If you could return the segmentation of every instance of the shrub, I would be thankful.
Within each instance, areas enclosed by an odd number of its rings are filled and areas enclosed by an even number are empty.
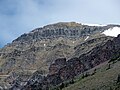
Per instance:
[[[116,60],[119,61],[120,61],[120,57]]]
[[[74,80],[73,79],[68,83],[73,84],[74,84]]]
[[[94,69],[93,74],[92,72],[91,76],[94,75],[95,75],[96,71],[96,69]]]
[[[120,83],[120,73],[117,78],[117,83]]]
[[[108,67],[105,69],[108,70],[111,68],[111,64],[108,64]]]
[[[85,77],[83,72],[82,75],[80,79],[83,79]]]
[[[64,88],[65,86],[63,82],[60,86],[60,90]]]
[[[88,72],[86,72],[84,76],[85,77],[86,77],[90,76]]]

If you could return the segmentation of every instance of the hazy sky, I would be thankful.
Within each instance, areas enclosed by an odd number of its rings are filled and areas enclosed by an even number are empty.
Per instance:
[[[120,24],[120,0],[0,0],[0,45],[2,46],[10,42],[22,34],[30,31],[35,28],[40,27],[47,24],[59,22],[68,21],[74,21],[84,23],[89,23],[106,24],[111,23]]]

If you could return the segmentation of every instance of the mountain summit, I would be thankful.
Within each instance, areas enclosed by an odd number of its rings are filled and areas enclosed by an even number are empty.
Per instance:
[[[51,81],[50,84],[55,85],[56,85],[62,82],[62,81],[70,79],[72,77],[76,76],[80,74],[86,70],[90,69],[101,63],[102,63],[107,60],[99,61],[96,59],[92,61],[94,62],[84,61],[84,59],[89,57],[91,61],[93,57],[90,57],[93,50],[96,54],[97,47],[104,46],[106,42],[107,44],[109,40],[113,40],[114,37],[105,33],[110,30],[114,31],[115,29],[119,30],[120,26],[120,25],[101,25],[93,26],[82,24],[81,24],[74,22],[59,22],[59,23],[47,25],[43,27],[37,28],[28,33],[26,33],[22,35],[16,39],[11,43],[6,45],[1,49],[0,50],[0,75],[1,80],[0,83],[1,87],[6,88],[4,87],[11,88],[15,88],[12,90],[20,89],[29,84],[32,85],[32,83],[36,83],[31,81],[32,80],[34,81],[35,78],[44,78],[41,76],[47,76],[48,79],[46,79]],[[55,74],[62,74],[64,70],[65,69],[69,68],[69,65],[78,65],[78,68],[77,66],[73,69],[77,68],[79,70],[77,71],[76,71],[75,75],[70,76],[68,75],[69,78],[63,76],[58,78]],[[56,78],[60,80],[58,82],[53,81],[49,78]],[[83,62],[82,59],[80,62],[79,58],[83,58]],[[16,88],[16,83],[18,83],[18,85]],[[71,69],[70,71],[67,72],[71,72]],[[35,76],[38,75],[39,77]],[[66,66],[67,68],[64,67]],[[42,80],[44,79],[39,79]]]

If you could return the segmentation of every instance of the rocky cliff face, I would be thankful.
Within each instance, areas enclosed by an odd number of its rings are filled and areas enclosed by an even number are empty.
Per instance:
[[[91,57],[86,55],[90,55],[93,54],[95,57],[94,53],[95,51],[92,53],[92,51],[95,47],[103,45],[109,40],[113,40],[113,37],[109,37],[102,34],[102,32],[110,28],[116,27],[120,27],[119,25],[96,26],[88,26],[73,22],[69,22],[71,23],[58,23],[45,26],[41,28],[38,28],[30,32],[31,33],[24,34],[19,37],[10,44],[6,45],[5,47],[0,50],[0,73],[2,76],[6,76],[5,79],[1,77],[4,83],[1,83],[0,85],[4,85],[3,84],[7,85],[7,87],[11,87],[15,85],[16,80],[21,80],[20,85],[22,81],[22,86],[26,85],[26,82],[35,74],[32,74],[39,71],[41,73],[37,76],[40,76],[48,83],[46,80],[49,80],[49,83],[55,83],[54,85],[58,84],[64,80],[71,78],[75,77],[74,76],[79,74],[85,70],[93,67],[99,64],[100,63],[105,61],[105,60],[101,60],[102,56],[101,55],[100,61],[96,59],[97,60],[93,60],[92,57]],[[24,81],[24,80],[20,78],[24,78],[24,76],[28,78],[28,79]],[[45,78],[44,75],[49,75],[46,77],[50,79]],[[88,56],[90,59],[91,60],[85,60],[87,59]],[[30,79],[36,81],[37,79]],[[57,83],[56,79],[57,80],[59,81]],[[38,78],[40,77],[34,76]],[[34,83],[31,81],[30,81],[30,82]],[[82,55],[83,57],[80,56]],[[105,59],[107,60],[108,58]]]

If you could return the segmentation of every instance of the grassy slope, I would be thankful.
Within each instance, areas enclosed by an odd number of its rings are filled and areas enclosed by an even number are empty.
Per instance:
[[[72,84],[62,90],[120,90],[120,86],[116,84],[116,82],[117,78],[120,73],[120,61],[115,62],[117,63],[111,64],[111,65],[110,69],[106,70],[108,67],[108,62],[106,65],[106,63],[102,65],[101,66],[96,68],[96,73],[94,75],[90,76],[87,77],[81,80],[76,81],[74,84]],[[78,80],[80,78],[79,76]]]

